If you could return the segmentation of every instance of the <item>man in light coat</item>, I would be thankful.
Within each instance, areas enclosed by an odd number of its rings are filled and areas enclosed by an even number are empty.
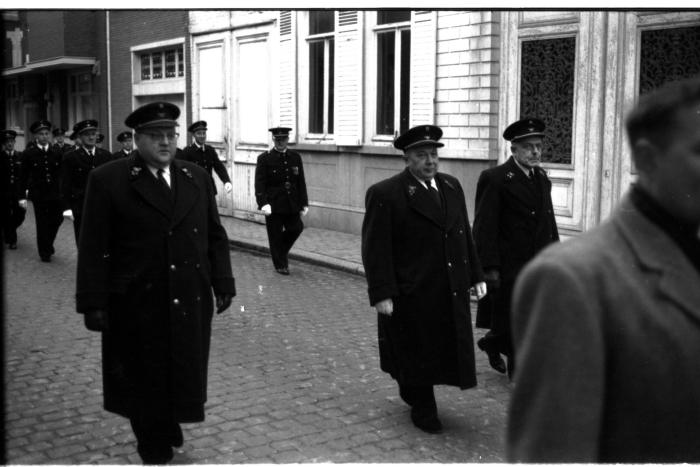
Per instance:
[[[513,303],[513,329],[518,368],[509,413],[507,456],[510,461],[525,462],[679,463],[700,461],[700,267],[700,79],[674,83],[645,96],[627,118],[627,132],[638,179],[607,222],[583,235],[548,249],[526,267],[516,285]]]

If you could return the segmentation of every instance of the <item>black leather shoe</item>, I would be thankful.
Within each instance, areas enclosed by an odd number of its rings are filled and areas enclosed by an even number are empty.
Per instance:
[[[289,275],[290,273],[288,269],[289,268],[278,268],[277,267],[276,272],[283,275]]]
[[[151,445],[146,445],[138,444],[137,450],[145,465],[146,464],[156,464],[160,465],[168,463],[173,458],[174,454],[173,450],[171,446],[157,444]]]
[[[491,367],[501,374],[505,374],[507,370],[505,362],[501,356],[500,352],[494,350],[489,348],[484,344],[483,338],[477,341],[477,345],[479,349],[483,351],[487,354],[489,363]]]
[[[49,256],[41,256],[41,258],[40,258],[42,262],[51,262],[51,257]]]
[[[436,411],[429,409],[422,409],[413,407],[411,410],[411,419],[414,425],[421,430],[430,434],[439,434],[443,432],[443,427],[437,415]]]
[[[10,243],[8,246],[9,249],[13,250],[17,249],[17,244],[15,243]]]
[[[183,433],[179,423],[175,423],[172,425],[171,438],[171,443],[173,447],[179,447],[183,446],[184,442]]]

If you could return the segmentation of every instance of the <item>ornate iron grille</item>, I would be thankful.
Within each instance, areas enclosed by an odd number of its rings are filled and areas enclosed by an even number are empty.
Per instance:
[[[520,113],[521,118],[534,117],[542,119],[546,124],[542,161],[549,163],[571,164],[575,53],[576,41],[575,37],[552,39],[523,41],[521,51],[521,80]]]
[[[700,74],[700,26],[666,29],[649,30],[641,32],[640,77],[640,96],[668,82],[679,80]]]

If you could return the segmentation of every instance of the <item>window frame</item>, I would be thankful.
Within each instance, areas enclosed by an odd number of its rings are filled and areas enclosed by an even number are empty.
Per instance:
[[[401,112],[401,79],[402,67],[401,60],[402,46],[401,33],[406,30],[411,31],[413,12],[409,20],[393,23],[377,24],[377,13],[373,12],[371,20],[372,25],[369,29],[370,44],[368,50],[372,51],[368,58],[368,65],[367,84],[367,88],[372,90],[368,95],[366,103],[366,125],[371,135],[370,139],[372,143],[392,143],[400,130]],[[378,35],[394,30],[395,39],[394,44],[394,135],[379,134],[376,127],[378,107],[377,103],[378,55]],[[410,122],[410,98],[409,99],[407,120]],[[412,60],[409,56],[409,77],[411,72]],[[411,91],[410,77],[407,91],[410,97]],[[409,44],[411,39],[409,35]]]
[[[311,115],[310,100],[310,66],[304,67],[303,85],[301,86],[305,93],[306,98],[301,102],[309,102],[302,110],[302,120],[306,140],[323,141],[334,140],[334,133],[336,129],[335,94],[335,88],[333,94],[333,132],[329,131],[329,117],[331,106],[329,102],[331,76],[330,71],[330,42],[333,41],[334,52],[333,75],[333,87],[337,82],[336,76],[337,42],[337,11],[334,11],[333,31],[315,34],[309,34],[311,16],[309,11],[301,20],[304,27],[303,35],[305,44],[300,62],[310,64],[310,44],[323,42],[323,104],[322,133],[311,133],[310,128],[310,121]]]

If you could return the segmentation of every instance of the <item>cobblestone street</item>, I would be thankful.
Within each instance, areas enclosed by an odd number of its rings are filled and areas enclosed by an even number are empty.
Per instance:
[[[289,277],[276,274],[268,257],[232,249],[231,256],[239,294],[228,311],[214,317],[206,422],[183,425],[185,445],[177,449],[173,464],[210,463],[216,464],[318,462],[503,462],[505,413],[511,386],[506,377],[491,370],[483,353],[477,350],[478,388],[465,391],[439,385],[436,390],[439,412],[446,431],[441,435],[427,435],[410,424],[409,409],[399,398],[395,382],[378,369],[375,313],[368,304],[364,277],[295,261]],[[36,249],[34,220],[30,210],[19,234],[18,250],[5,250],[6,284],[6,405],[7,461],[12,464],[140,464],[128,420],[103,410],[99,334],[87,331],[74,306],[76,251],[72,226],[66,220],[60,229],[53,263],[40,263]]]

